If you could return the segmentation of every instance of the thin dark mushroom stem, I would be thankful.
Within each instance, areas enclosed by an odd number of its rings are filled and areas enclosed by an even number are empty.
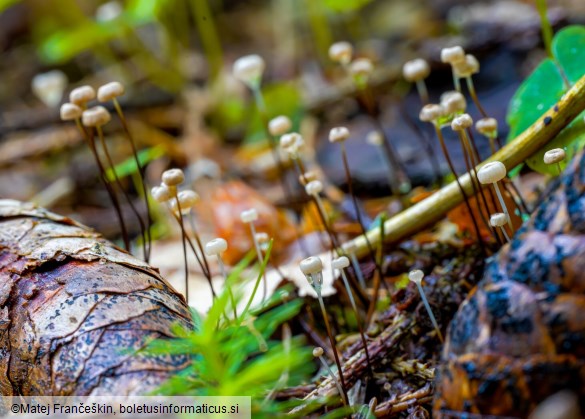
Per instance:
[[[188,305],[189,299],[189,272],[187,254],[187,234],[184,225],[181,209],[181,207],[177,192],[175,191],[173,195],[173,199],[175,199],[177,204],[177,213],[178,211],[177,219],[179,223],[181,231],[182,237],[182,242],[184,262],[185,280],[185,298]],[[172,213],[172,207],[171,210]]]
[[[366,238],[366,242],[368,250],[370,257],[374,263],[379,275],[381,276],[383,275],[381,266],[377,261],[373,247],[370,242],[366,235],[367,231],[365,227],[361,213],[360,207],[356,196],[353,190],[353,184],[345,147],[343,142],[340,144],[341,148],[342,159],[348,187],[348,191],[352,199],[354,209],[356,213],[356,217],[362,233]]]
[[[486,248],[481,236],[481,233],[477,221],[473,215],[472,209],[468,200],[467,195],[460,182],[456,171],[452,162],[446,146],[444,140],[441,130],[436,123],[433,123],[437,135],[445,158],[454,177],[465,203],[467,209],[470,215],[479,244],[483,254],[487,254]]]
[[[142,238],[145,238],[145,226],[141,216],[138,211],[131,198],[128,194],[121,182],[119,178],[115,169],[115,165],[111,156],[104,137],[102,128],[98,125],[96,129],[100,143],[108,164],[113,175],[116,184],[121,191],[135,216],[139,223]],[[142,240],[142,245],[145,261],[147,256],[147,251],[146,240]]]
[[[146,210],[146,227],[143,232],[144,236],[143,237],[146,242],[145,251],[145,261],[148,263],[150,259],[150,255],[152,243],[151,231],[152,223],[151,211],[145,178],[144,166],[140,163],[136,146],[130,131],[125,117],[121,107],[117,99],[113,98],[113,103],[122,126],[128,140],[131,146],[134,159],[137,166],[141,184],[143,197]]]
[[[125,250],[130,251],[130,242],[125,222],[122,213],[119,201],[114,189],[107,179],[105,169],[95,146],[93,135],[93,132],[90,128],[89,133],[82,124],[80,119],[76,118],[76,124],[83,137],[86,141],[93,155],[99,170],[101,179],[108,194],[116,213],[119,223],[122,235]]]
[[[480,216],[485,227],[491,231],[496,240],[501,244],[500,239],[494,227],[490,225],[489,221],[486,217],[490,217],[490,210],[482,187],[481,186],[477,177],[477,173],[475,160],[473,156],[473,151],[464,131],[459,131],[458,133],[463,153],[467,173],[469,173],[471,177],[473,192],[474,195],[478,201],[477,209]],[[480,199],[486,214],[484,214],[479,204]]]
[[[480,102],[475,89],[472,78],[473,77],[469,76],[465,78],[469,93],[471,98],[478,110],[484,118],[487,117],[487,114]]]

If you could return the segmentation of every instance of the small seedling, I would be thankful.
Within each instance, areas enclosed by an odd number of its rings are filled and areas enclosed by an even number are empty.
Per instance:
[[[148,197],[143,165],[139,161],[137,149],[118,99],[117,98],[125,93],[125,89],[123,84],[114,81],[101,86],[97,92],[98,101],[102,103],[112,101],[116,110],[117,114],[132,150],[134,160],[138,170],[139,179],[141,184],[144,203],[146,211],[146,225],[143,221],[141,217],[139,217],[143,241],[145,261],[149,261],[150,257],[151,241],[151,212]]]
[[[345,256],[340,256],[332,261],[331,264],[332,269],[337,269],[340,273],[354,313],[358,327],[364,350],[370,371],[372,374],[371,363],[366,338],[363,329],[356,303],[348,280],[344,269],[350,265],[349,259]]]
[[[323,367],[325,368],[333,382],[334,382],[338,390],[340,396],[343,400],[344,391],[338,379],[329,366],[323,355],[324,355],[324,350],[320,347],[315,347],[313,350],[313,356],[319,359]]]
[[[511,240],[504,227],[507,223],[507,219],[506,214],[502,213],[493,213],[490,218],[490,222],[491,226],[495,228],[498,227],[500,228],[507,242],[510,244]]]
[[[424,274],[421,270],[414,270],[409,272],[408,276],[410,281],[415,283],[417,287],[424,305],[427,311],[433,325],[441,342],[444,342],[443,336],[433,313],[427,299],[421,284]]]
[[[224,262],[221,255],[223,253],[227,250],[228,246],[226,239],[221,238],[216,238],[206,243],[205,248],[205,254],[208,256],[216,256],[222,277],[224,278],[224,282],[225,286],[228,291],[230,299],[232,306],[234,318],[237,322],[237,313],[235,300],[232,292],[230,284],[228,282],[228,277]]]
[[[507,218],[507,222],[512,232],[514,231],[510,216],[504,200],[499,187],[498,182],[505,178],[507,173],[505,165],[499,161],[494,161],[486,164],[478,171],[478,178],[481,184],[492,184],[498,197],[501,207]]]
[[[343,372],[335,340],[333,336],[328,317],[325,307],[322,295],[323,275],[323,265],[321,259],[315,256],[308,257],[300,262],[300,269],[307,279],[309,283],[316,292],[329,339],[332,349],[338,370],[341,383],[342,392],[346,404],[349,404],[349,399],[347,393]]]
[[[420,98],[423,105],[428,103],[429,99],[428,91],[426,85],[425,80],[430,74],[430,67],[427,61],[421,58],[419,58],[406,62],[403,67],[403,75],[406,80],[415,84]]]
[[[559,176],[562,173],[561,162],[565,160],[566,156],[566,152],[560,148],[556,148],[548,151],[544,154],[543,160],[545,164],[549,165],[556,164],[557,166]]]

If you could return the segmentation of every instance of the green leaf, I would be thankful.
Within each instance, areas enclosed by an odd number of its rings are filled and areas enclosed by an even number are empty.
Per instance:
[[[568,89],[585,74],[585,26],[570,26],[557,33],[553,40],[552,49],[554,60],[546,58],[523,83],[513,97],[508,110],[507,118],[510,128],[508,143],[528,128],[559,100]],[[553,175],[558,175],[557,166],[544,165],[543,158],[545,152],[553,148],[563,148],[567,153],[567,162],[571,159],[575,152],[585,146],[585,125],[583,121],[584,113],[582,113],[558,135],[542,149],[526,160],[529,167],[541,173]]]
[[[138,151],[138,161],[143,168],[148,163],[164,155],[166,150],[161,146],[157,146]],[[120,179],[131,175],[138,172],[138,168],[135,160],[133,156],[131,156],[124,161],[116,165],[114,169]],[[110,167],[106,171],[106,177],[111,182],[115,181],[114,173]]]
[[[0,0],[0,13],[7,9],[9,7],[15,4],[20,2],[20,0]]]
[[[332,12],[343,13],[353,12],[360,9],[371,2],[373,0],[324,0],[323,4],[328,10]]]

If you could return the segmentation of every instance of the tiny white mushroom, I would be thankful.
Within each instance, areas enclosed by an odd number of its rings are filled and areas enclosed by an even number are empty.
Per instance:
[[[353,54],[353,47],[349,42],[341,41],[335,43],[331,45],[328,51],[329,56],[332,61],[337,62],[343,65],[349,64],[352,58]]]
[[[410,281],[415,283],[418,289],[419,293],[433,325],[438,335],[442,343],[444,341],[443,336],[441,332],[435,317],[432,311],[422,287],[422,280],[424,277],[424,273],[420,270],[414,270],[409,272],[408,276]]]
[[[254,207],[249,209],[245,210],[240,213],[240,218],[243,223],[249,225],[250,230],[256,253],[259,266],[262,266],[264,259],[259,241],[257,235],[254,223],[259,217],[258,211]],[[263,276],[263,300],[266,296],[267,290],[267,281],[265,273]]]
[[[330,130],[329,137],[329,141],[332,143],[340,142],[344,142],[346,140],[350,137],[350,133],[348,129],[345,127],[340,126],[342,127],[336,127]]]
[[[53,70],[46,73],[38,74],[32,79],[31,88],[34,94],[48,107],[56,107],[60,102],[68,82],[65,74],[60,70]]]
[[[125,89],[122,83],[114,81],[101,86],[97,92],[97,97],[100,102],[107,102],[115,99],[120,96],[124,94]]]
[[[185,178],[184,174],[182,170],[177,168],[175,168],[164,171],[161,178],[163,183],[168,186],[176,186],[184,182]]]
[[[419,58],[406,62],[403,67],[403,75],[406,80],[410,82],[415,82],[419,96],[424,104],[428,101],[428,91],[424,80],[430,75],[430,67],[427,61],[421,58]]]
[[[465,112],[467,104],[464,96],[460,92],[456,91],[450,91],[441,95],[440,104],[443,109],[444,113],[448,115],[453,114],[459,114]]]
[[[269,131],[272,136],[276,137],[281,136],[289,132],[292,127],[292,122],[287,116],[281,115],[270,120],[268,126]]]
[[[75,88],[71,91],[69,95],[70,102],[83,108],[85,107],[88,102],[96,98],[96,93],[93,87],[86,85]]]
[[[442,62],[451,64],[465,61],[465,52],[461,46],[452,46],[454,47],[449,47],[441,49],[441,60]]]
[[[559,176],[562,172],[561,165],[560,163],[565,160],[566,156],[566,152],[560,148],[556,148],[548,151],[544,154],[543,160],[545,164],[550,165],[555,164],[557,165]]]
[[[499,161],[494,161],[488,163],[481,167],[477,174],[479,182],[483,184],[492,184],[495,190],[504,213],[506,214],[508,224],[511,230],[514,231],[510,216],[497,182],[498,182],[505,178],[507,173],[505,165]]]
[[[313,350],[313,357],[318,358],[325,369],[336,386],[338,390],[340,396],[344,394],[340,383],[336,376],[331,369],[328,364],[324,357],[324,351],[322,347],[315,347]]]
[[[252,89],[258,89],[265,67],[265,62],[259,55],[253,54],[239,58],[235,61],[233,67],[233,73],[235,77],[246,84]]]
[[[305,276],[310,285],[311,285],[317,294],[318,298],[321,298],[321,293],[323,282],[323,277],[322,272],[323,268],[323,264],[320,258],[316,256],[312,256],[302,260],[299,265],[301,271]]]
[[[78,120],[81,118],[83,111],[80,107],[74,104],[70,103],[66,103],[61,106],[60,111],[60,116],[61,120],[65,121],[74,120]]]
[[[111,120],[111,116],[109,112],[105,108],[101,106],[96,106],[82,112],[82,122],[84,126],[91,127],[100,127],[106,124]]]
[[[159,186],[154,186],[151,190],[151,194],[155,200],[156,201],[160,203],[163,203],[168,201],[172,198],[172,194],[171,192],[166,185],[162,184]]]
[[[507,242],[511,242],[510,238],[505,229],[504,226],[507,222],[508,221],[505,213],[495,213],[491,215],[490,220],[490,225],[493,227],[500,227],[501,230]]]

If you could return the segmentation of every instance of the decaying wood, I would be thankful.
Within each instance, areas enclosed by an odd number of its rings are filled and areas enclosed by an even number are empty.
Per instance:
[[[154,269],[115,246],[90,229],[71,220],[17,201],[0,200],[0,395],[124,395],[143,394],[153,390],[171,375],[188,365],[187,358],[180,356],[145,357],[134,353],[152,339],[172,337],[171,324],[178,323],[188,327],[191,323],[190,314],[183,298]]]

